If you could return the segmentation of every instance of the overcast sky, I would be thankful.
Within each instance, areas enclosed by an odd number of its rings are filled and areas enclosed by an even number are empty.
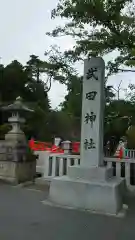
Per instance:
[[[57,4],[58,0],[4,0],[0,0],[0,52],[1,62],[5,65],[16,59],[23,64],[25,64],[31,54],[34,54],[38,56],[42,59],[44,59],[44,52],[48,49],[51,44],[58,44],[63,49],[72,47],[73,43],[71,39],[67,38],[61,39],[52,39],[46,36],[45,32],[49,31],[57,25],[61,25],[61,21],[58,19],[53,21],[50,17],[50,12]],[[53,108],[57,107],[64,98],[66,91],[65,87],[55,82],[49,94]],[[109,83],[117,87],[120,81],[123,80],[122,84],[122,88],[126,88],[130,82],[133,82],[135,73],[126,73],[113,76],[109,79]],[[123,92],[121,90],[121,96],[123,96]]]

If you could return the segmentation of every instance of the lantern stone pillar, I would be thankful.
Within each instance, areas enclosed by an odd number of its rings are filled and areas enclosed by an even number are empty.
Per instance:
[[[25,122],[24,118],[20,117],[20,113],[22,113],[25,111],[29,112],[33,112],[34,111],[28,108],[23,104],[22,100],[19,96],[14,103],[5,107],[2,107],[2,110],[5,111],[11,112],[12,116],[8,119],[9,124],[13,127],[12,128],[5,136],[5,140],[1,141],[0,142],[0,179],[6,180],[8,182],[17,183],[26,182],[24,181],[34,180],[36,173],[36,157],[29,148],[24,132],[21,129],[21,125]]]

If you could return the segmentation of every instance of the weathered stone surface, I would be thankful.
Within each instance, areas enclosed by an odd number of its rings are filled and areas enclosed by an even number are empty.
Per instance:
[[[113,170],[112,168],[100,167],[93,167],[89,168],[77,166],[72,166],[68,168],[68,176],[71,178],[75,179],[79,178],[85,180],[91,180],[95,179],[101,181],[105,181],[109,179],[110,178],[112,178],[113,174]]]
[[[89,60],[85,60],[84,65],[84,73],[83,88],[82,111],[82,117],[81,140],[81,165],[84,166],[90,167],[103,165],[103,118],[105,101],[104,100],[104,77],[105,65],[103,59],[99,58],[92,58]]]
[[[4,161],[0,161],[0,179],[5,180],[11,182],[21,183],[22,182],[32,180],[35,178],[36,172],[36,161],[26,162],[22,162]]]
[[[60,205],[73,207],[75,208],[84,209],[88,209],[92,211],[100,212],[105,214],[107,213],[114,214],[118,214],[119,212],[122,208],[122,192],[124,181],[124,180],[113,178],[108,181],[88,181],[81,179],[76,179],[74,180],[68,177],[58,177],[54,179],[53,179],[51,183],[50,188],[49,199],[53,202]]]
[[[28,181],[34,178],[36,174],[36,156],[33,155],[28,146],[24,132],[21,129],[20,125],[25,122],[25,119],[21,118],[19,115],[20,111],[34,111],[29,109],[22,103],[22,100],[19,96],[14,103],[8,106],[1,108],[4,110],[13,112],[12,113],[12,117],[9,118],[8,121],[12,126],[12,128],[5,136],[5,140],[1,141],[0,142],[0,178],[4,179],[8,181],[12,181],[21,182]]]
[[[51,183],[50,188],[49,197],[50,201],[55,204],[77,208],[90,210],[103,213],[117,214],[122,208],[123,204],[122,200],[125,181],[121,179],[117,179],[112,177],[112,169],[110,169],[103,167],[103,123],[104,101],[104,71],[105,67],[104,62],[101,58],[92,58],[89,60],[85,60],[84,67],[83,95],[82,114],[82,121],[81,144],[81,155],[80,166],[69,167],[67,177],[54,178]]]

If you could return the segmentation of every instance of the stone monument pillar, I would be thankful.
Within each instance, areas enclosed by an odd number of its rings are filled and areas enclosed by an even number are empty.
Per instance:
[[[89,60],[91,61],[85,60],[84,65],[84,71],[83,88],[82,111],[82,119],[81,142],[81,165],[84,166],[90,167],[95,166],[93,167],[102,166],[103,164],[103,118],[105,101],[104,92],[104,76],[105,66],[104,61],[100,58],[97,58],[93,59]]]
[[[103,117],[105,101],[104,98],[104,74],[105,66],[104,61],[100,58],[92,58],[89,60],[85,60],[84,65],[83,93],[82,112],[82,120],[81,143],[81,155],[80,166],[72,166],[68,168],[68,175],[63,177],[57,177],[53,179],[50,186],[49,199],[52,202],[58,205],[90,210],[103,213],[107,213],[116,215],[121,210],[123,206],[122,199],[122,190],[124,186],[124,180],[113,177],[113,172],[112,168],[108,168],[104,167],[103,148]]]

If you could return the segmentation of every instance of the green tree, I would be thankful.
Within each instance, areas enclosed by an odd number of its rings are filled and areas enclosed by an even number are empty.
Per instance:
[[[24,87],[25,89],[25,85],[27,82],[27,76],[25,75],[24,68],[17,60],[15,60],[12,62],[4,68],[2,70],[2,75],[0,75],[1,88],[0,89],[1,98],[3,102],[8,103],[9,101],[9,103],[15,100],[17,96],[19,96],[22,91],[23,93]]]
[[[29,79],[33,78],[38,82],[39,82],[41,69],[43,63],[44,62],[40,60],[38,56],[34,55],[30,55],[30,58],[28,62],[27,61],[26,70],[27,72],[29,77],[31,78]]]
[[[56,111],[52,110],[49,115],[48,120],[48,121],[47,125],[51,132],[51,135],[54,140],[54,137],[61,137],[63,139],[68,140],[74,138],[72,137],[74,133],[73,131],[72,118],[64,111]]]
[[[30,55],[30,58],[28,62],[26,63],[25,70],[30,80],[30,81],[35,80],[36,83],[42,83],[42,86],[44,86],[44,91],[47,92],[50,90],[53,76],[54,76],[55,69],[57,68],[56,65],[56,61],[54,66],[53,61],[52,57],[51,59],[52,60],[48,62],[40,60],[38,56],[34,55]],[[40,89],[39,90],[40,92]]]
[[[54,76],[58,75],[58,80],[70,86],[70,79],[74,78],[70,75],[78,76],[77,72],[73,71],[71,75],[69,69],[74,67],[76,62],[83,60],[87,57],[96,56],[103,56],[109,53],[118,52],[117,56],[114,55],[114,60],[109,61],[106,68],[107,68],[106,77],[123,69],[124,64],[125,65],[133,67],[135,60],[135,48],[134,44],[135,38],[135,17],[134,4],[133,0],[95,0],[91,1],[67,0],[60,0],[58,3],[56,8],[52,10],[52,18],[60,17],[67,20],[64,26],[59,26],[50,33],[46,34],[52,37],[69,36],[74,37],[75,43],[73,49],[66,50],[62,53],[55,47],[52,51],[48,51],[46,54],[50,63],[57,66],[54,71]],[[113,101],[114,95],[111,86],[105,87],[106,95],[105,124],[105,136],[112,134],[116,135],[118,138],[126,132],[129,117],[132,116],[133,112],[131,114],[130,108],[132,108],[131,104],[125,101],[120,103],[120,102]],[[72,112],[72,115],[76,115],[75,111],[76,111],[80,112],[81,107],[78,111],[78,107],[75,103],[78,98],[81,100],[81,94],[77,94],[73,90],[73,83],[65,99],[65,101],[62,105],[63,109],[67,109],[68,112]],[[63,72],[65,73],[64,78],[63,77]],[[75,104],[76,107],[71,107]],[[63,64],[63,59],[64,61],[64,67]]]
[[[37,82],[34,76],[30,76],[27,70],[26,66],[24,66],[17,61],[15,60],[5,67],[1,65],[0,68],[0,97],[1,105],[6,105],[12,102],[17,98],[15,97],[21,96],[26,104],[30,107],[35,110],[34,114],[28,114],[28,113],[25,115],[27,122],[25,126],[24,127],[26,133],[28,137],[35,136],[38,140],[42,140],[49,137],[48,135],[52,133],[48,131],[47,125],[48,115],[50,111],[50,104],[46,90],[43,82],[42,79]],[[0,130],[0,134],[3,136],[6,132],[8,128],[4,125],[9,115],[0,111],[0,126],[1,124]]]
[[[114,60],[109,62],[108,65],[109,74],[117,72],[120,68],[122,64],[130,66],[135,65],[135,44],[134,46],[135,38],[135,15],[134,0],[95,0],[91,1],[69,0],[59,0],[56,8],[52,10],[52,18],[58,17],[63,18],[67,20],[64,27],[59,26],[50,33],[46,33],[50,36],[56,37],[59,36],[69,36],[73,37],[75,41],[75,45],[72,50],[64,51],[64,59],[70,59],[71,64],[79,60],[84,60],[84,57],[98,56],[102,56],[116,50],[120,53]]]
[[[67,111],[71,116],[75,116],[76,118],[80,118],[81,114],[82,98],[82,78],[80,77],[75,76],[71,78],[70,78],[68,83],[67,86],[68,93],[65,97],[65,101],[61,104],[62,110]]]
[[[125,135],[126,135],[127,130],[129,127],[130,126],[135,124],[135,105],[130,102],[131,101],[119,100],[115,100],[110,103],[110,104],[106,106],[105,113],[105,143],[111,136],[115,136],[115,138],[118,142],[120,138],[121,137]]]
[[[126,90],[126,99],[130,101],[130,102],[134,104],[135,102],[135,84],[129,84],[128,88]]]
[[[135,149],[135,125],[133,126],[131,126],[127,131],[127,136],[128,144],[128,148],[133,149]]]

